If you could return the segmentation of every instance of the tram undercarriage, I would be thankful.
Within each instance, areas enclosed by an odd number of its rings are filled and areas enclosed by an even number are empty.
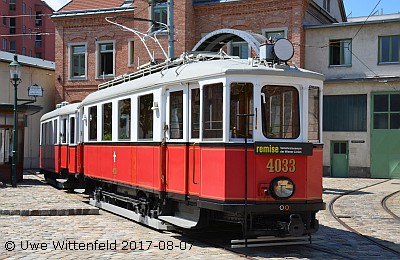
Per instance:
[[[110,182],[99,181],[91,178],[86,178],[86,193],[91,196],[90,204],[141,223],[159,230],[166,230],[181,229],[185,230],[206,228],[211,222],[220,222],[241,224],[244,237],[253,238],[264,236],[287,237],[298,237],[315,233],[318,229],[319,225],[318,221],[315,217],[316,211],[311,211],[293,212],[285,214],[274,212],[271,210],[260,211],[260,205],[253,205],[257,207],[257,211],[251,211],[252,205],[249,205],[247,213],[245,214],[244,204],[232,206],[227,204],[217,209],[206,202],[206,203],[189,199],[183,200],[168,198],[164,192],[155,192],[138,189],[127,185],[123,185]],[[313,207],[319,207],[319,203]],[[272,212],[267,215],[266,212]]]

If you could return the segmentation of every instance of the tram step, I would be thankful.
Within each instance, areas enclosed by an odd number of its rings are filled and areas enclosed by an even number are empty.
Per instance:
[[[288,245],[293,245],[310,244],[311,242],[311,236],[291,237],[285,237],[279,238],[281,237],[265,236],[267,237],[262,237],[250,239],[231,240],[231,248],[257,247],[273,246]]]
[[[189,229],[194,228],[197,224],[197,222],[182,218],[174,216],[158,216],[158,219],[162,220],[166,222],[183,228]]]
[[[135,221],[141,223],[159,230],[165,230],[167,231],[174,230],[173,226],[172,226],[157,219],[152,218],[148,216],[142,216],[142,215],[130,210],[102,201],[97,201],[93,199],[90,199],[89,204],[91,205],[105,210],[124,217]]]

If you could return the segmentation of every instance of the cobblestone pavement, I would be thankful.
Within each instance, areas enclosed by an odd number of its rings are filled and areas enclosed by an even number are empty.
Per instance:
[[[30,174],[24,176],[24,181],[18,184],[18,188],[7,188],[7,185],[0,185],[0,215],[26,215],[24,216],[45,215],[51,216],[58,215],[76,215],[99,214],[99,210],[95,207],[85,204],[79,199],[75,197],[66,195],[64,191],[54,189],[54,188],[43,182],[43,177]]]
[[[129,258],[148,259],[182,258],[191,259],[240,259],[244,257],[197,241],[189,241],[190,239],[177,233],[159,232],[101,210],[99,215],[85,215],[63,216],[56,215],[36,216],[0,215],[0,259],[90,259],[125,259]],[[321,226],[314,244],[310,246],[273,247],[269,248],[251,248],[239,250],[242,254],[257,259],[399,259],[397,256],[346,230],[326,210],[318,213]],[[391,180],[384,183],[341,198],[335,204],[334,210],[351,226],[372,237],[395,248],[399,246],[400,223],[395,220],[383,210],[380,204],[382,198],[400,188],[400,180]],[[19,209],[44,208],[54,209],[62,207],[66,209],[87,207],[88,205],[82,202],[83,197],[57,190],[37,181],[27,186],[25,181],[17,189],[0,187],[0,209],[8,208]],[[324,200],[328,203],[339,194],[384,181],[373,179],[344,179],[324,178]],[[388,207],[397,215],[400,211],[400,195],[398,194],[387,201]],[[26,181],[35,179],[29,175],[24,175]],[[338,252],[335,256],[323,250]]]

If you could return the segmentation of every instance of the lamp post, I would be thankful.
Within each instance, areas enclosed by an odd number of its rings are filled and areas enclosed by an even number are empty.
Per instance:
[[[13,137],[12,160],[12,164],[11,183],[13,187],[17,187],[17,177],[16,168],[17,156],[16,152],[17,146],[17,111],[18,105],[17,88],[18,86],[21,82],[21,75],[22,65],[18,62],[18,58],[17,55],[14,55],[14,61],[11,62],[9,66],[10,68],[10,82],[13,84],[14,88],[14,108],[13,110],[14,114]]]

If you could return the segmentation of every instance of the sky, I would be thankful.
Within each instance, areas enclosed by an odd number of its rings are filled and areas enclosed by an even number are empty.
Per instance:
[[[351,12],[351,17],[368,16],[374,8],[379,1],[380,0],[343,0],[345,5],[346,15],[349,15]],[[379,10],[379,14],[383,10],[383,14],[389,14],[396,13],[400,12],[400,0],[381,0],[379,4],[375,10]],[[71,0],[43,0],[56,11],[62,7]]]
[[[349,16],[351,12],[351,17],[368,16],[374,8],[379,1],[380,0],[343,0],[345,5],[346,15]],[[381,12],[383,8],[383,14],[388,14],[399,13],[400,11],[400,0],[381,0],[374,12],[378,10],[379,10],[379,15]]]

